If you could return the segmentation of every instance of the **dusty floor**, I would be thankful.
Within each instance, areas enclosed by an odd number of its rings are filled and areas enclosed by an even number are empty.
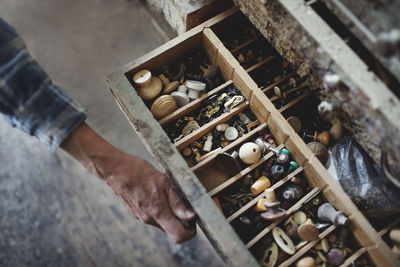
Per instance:
[[[136,221],[125,209],[105,184],[89,174],[62,150],[52,155],[34,139],[12,128],[0,118],[0,266],[201,266],[216,266],[222,264],[204,237],[200,234],[193,240],[182,245],[173,245],[161,231]],[[170,39],[148,12],[141,1],[127,0],[108,1],[104,0],[57,0],[1,0],[0,5],[0,16],[18,30],[25,40],[31,52],[57,83],[63,87],[67,92],[90,110],[88,122],[107,140],[124,151],[150,159],[149,155],[116,105],[105,83],[106,75],[122,65]]]

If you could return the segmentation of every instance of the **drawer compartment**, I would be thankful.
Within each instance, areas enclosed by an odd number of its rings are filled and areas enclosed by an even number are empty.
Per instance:
[[[284,117],[302,100],[309,97],[312,92],[300,77],[287,67],[285,72],[272,66],[285,66],[285,62],[268,44],[261,40],[255,31],[250,29],[243,38],[227,48],[218,36],[226,29],[233,29],[243,24],[243,18],[236,9],[232,8],[123,67],[109,76],[109,80],[112,92],[123,112],[127,117],[162,170],[166,172],[172,184],[191,205],[198,215],[198,223],[221,256],[227,264],[237,266],[256,266],[260,260],[259,251],[277,225],[282,226],[296,211],[300,210],[317,195],[345,214],[349,219],[348,227],[355,238],[354,247],[345,259],[349,264],[360,256],[366,256],[367,260],[379,266],[394,264],[396,260],[388,247],[319,161],[312,153]],[[159,120],[155,119],[150,111],[151,102],[144,102],[138,95],[131,76],[143,69],[149,70],[155,75],[159,74],[163,66],[176,64],[193,48],[204,50],[208,63],[217,65],[223,80],[220,84],[209,90],[202,96]],[[277,154],[268,150],[263,151],[257,160],[245,165],[240,159],[237,169],[225,170],[221,167],[224,163],[221,154],[231,158],[246,142],[253,142],[259,137],[267,136],[278,152],[284,147],[289,154],[291,160],[299,166],[286,169],[278,178],[270,179],[269,191],[275,192],[277,200],[281,200],[286,212],[279,220],[262,222],[251,234],[240,228],[244,217],[258,217],[254,210],[259,201],[267,196],[265,192],[252,193],[249,187],[262,176],[271,175],[271,167],[277,160]],[[219,116],[202,123],[187,135],[180,137],[170,132],[181,123],[186,123],[194,118],[209,99],[217,97],[230,88],[236,88],[245,99],[242,103],[231,109],[222,112]],[[203,149],[208,136],[222,140],[216,132],[219,125],[227,123],[230,127],[237,127],[238,119],[244,113],[251,119],[246,128],[238,137],[222,145],[214,144],[204,152],[198,150]],[[281,266],[290,266],[304,255],[312,254],[314,246],[337,228],[334,224],[320,229],[316,239],[298,247],[293,255],[283,255],[280,262]],[[295,201],[286,203],[282,198],[282,192],[290,185],[294,186],[295,181],[301,181],[304,191]],[[275,86],[288,84],[287,104],[271,93]],[[262,50],[249,60],[237,57],[242,53],[249,57],[249,47]],[[273,80],[279,74],[280,78]],[[240,62],[248,64],[242,66]]]

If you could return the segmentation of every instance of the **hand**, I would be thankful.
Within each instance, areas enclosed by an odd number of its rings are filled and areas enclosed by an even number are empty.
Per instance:
[[[110,160],[110,162],[105,163],[109,169],[110,174],[105,179],[106,181],[118,196],[123,200],[135,217],[144,222],[163,229],[169,236],[174,241],[178,243],[186,241],[192,238],[196,232],[195,228],[191,229],[186,229],[179,220],[188,221],[193,220],[195,216],[194,212],[188,209],[170,185],[167,178],[147,162],[139,158],[122,153],[122,154]]]
[[[84,122],[62,143],[61,147],[69,153],[90,171],[107,182],[113,190],[123,201],[136,218],[146,223],[160,228],[166,232],[172,240],[178,243],[191,239],[196,233],[195,229],[186,229],[183,225],[180,220],[187,221],[193,220],[195,216],[194,212],[186,206],[170,185],[167,178],[150,164],[142,159],[127,154],[117,149],[103,139],[92,129]]]

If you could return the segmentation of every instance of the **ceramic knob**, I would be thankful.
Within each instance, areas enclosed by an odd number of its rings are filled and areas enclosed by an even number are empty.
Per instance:
[[[188,96],[192,99],[197,99],[205,89],[206,88],[206,84],[198,81],[191,80],[187,80],[186,82],[186,86],[189,90]]]
[[[142,70],[134,74],[133,79],[133,80],[137,85],[141,86],[148,85],[146,84],[150,83],[151,77],[151,72],[148,70]]]
[[[236,128],[234,127],[229,127],[225,130],[224,134],[225,138],[230,141],[236,140],[238,138],[239,134]]]
[[[293,202],[299,200],[303,195],[303,190],[300,186],[293,184],[292,185],[286,186],[283,191],[282,194],[283,199]]]
[[[161,119],[171,113],[177,109],[177,105],[174,97],[167,95],[163,95],[156,99],[151,106],[150,110],[156,119]]]
[[[301,259],[296,263],[296,267],[315,267],[315,260],[311,257],[307,256],[309,257],[305,257]]]
[[[319,207],[317,212],[318,216],[319,219],[325,222],[330,222],[336,225],[343,225],[347,224],[348,220],[348,219],[342,212],[338,211],[329,203],[324,203]]]
[[[148,84],[145,85],[138,88],[137,87],[137,92],[140,97],[145,101],[146,101],[150,100],[154,98],[161,92],[162,86],[161,80],[157,77],[155,77],[153,76]]]
[[[190,102],[190,99],[188,95],[187,94],[187,87],[183,85],[180,85],[177,91],[172,93],[171,96],[173,96],[175,99],[177,103],[178,108],[182,107],[186,105]]]
[[[251,186],[250,191],[252,192],[253,196],[256,196],[262,192],[266,189],[270,187],[271,183],[269,179],[265,176],[262,176],[258,178],[256,182]]]
[[[296,163],[298,162],[292,161],[289,162],[289,167],[287,171],[288,174],[292,172],[298,168],[300,166]]]
[[[317,130],[314,134],[314,141],[318,141],[326,146],[330,145],[329,144],[330,135],[328,131],[323,131],[322,133],[318,133]]]
[[[274,179],[275,180],[279,179],[283,177],[285,173],[285,169],[282,165],[278,164],[273,164],[275,165],[272,165],[269,172],[270,174],[270,178]]]
[[[270,188],[269,188],[265,190],[266,201],[272,203],[276,201],[276,195],[274,189]]]
[[[311,142],[307,144],[307,145],[313,153],[321,162],[324,166],[326,164],[329,158],[329,153],[327,148],[322,143],[318,142]]]
[[[256,162],[260,159],[261,154],[261,150],[260,149],[255,143],[251,142],[246,142],[248,143],[243,144],[239,150],[239,156],[242,161],[247,164],[252,164]]]

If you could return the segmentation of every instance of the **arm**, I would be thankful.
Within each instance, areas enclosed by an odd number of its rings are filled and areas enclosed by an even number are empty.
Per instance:
[[[194,219],[195,215],[191,209],[187,208],[179,197],[170,186],[167,178],[147,162],[139,158],[127,154],[117,149],[102,138],[91,128],[85,123],[83,123],[74,130],[60,146],[70,154],[91,172],[107,182],[109,185],[125,204],[135,217],[147,223],[160,228],[164,230],[172,240],[179,243],[187,240],[193,237],[195,233],[195,229],[186,229],[179,220],[189,221]]]
[[[195,229],[185,229],[180,220],[192,220],[196,215],[186,207],[170,186],[166,177],[147,162],[141,159],[122,152],[111,145],[103,139],[84,122],[87,115],[86,109],[69,97],[63,90],[53,83],[46,73],[30,55],[26,48],[24,43],[15,30],[0,19],[0,111],[11,124],[25,132],[38,138],[41,143],[51,151],[56,150],[62,143],[62,148],[73,156],[91,172],[107,182],[118,196],[127,204],[128,208],[138,219],[163,229],[175,242],[182,242],[192,237],[195,233]]]

